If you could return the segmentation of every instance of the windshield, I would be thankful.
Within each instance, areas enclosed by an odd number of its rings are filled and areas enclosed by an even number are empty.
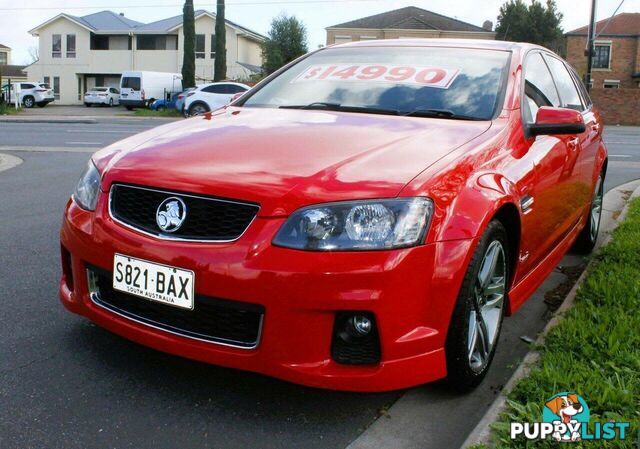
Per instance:
[[[455,48],[421,47],[348,47],[322,50],[301,61],[270,82],[240,105],[250,107],[269,107],[343,110],[357,112],[372,112],[411,115],[421,115],[482,120],[492,119],[500,102],[510,52],[501,51]]]
[[[122,78],[121,87],[124,88],[130,88],[135,91],[139,91],[140,89],[140,78],[136,77],[124,77]]]

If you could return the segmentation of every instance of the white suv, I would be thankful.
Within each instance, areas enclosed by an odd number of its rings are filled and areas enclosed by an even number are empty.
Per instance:
[[[25,108],[32,108],[36,105],[39,107],[44,107],[55,99],[53,91],[48,84],[33,82],[22,82],[20,85],[21,90],[19,94],[19,101]],[[10,102],[13,103],[16,96],[14,86],[12,84],[10,92]]]
[[[227,82],[220,82],[201,85],[194,90],[188,92],[185,100],[184,113],[185,117],[197,115],[218,109],[228,104],[236,94],[246,92],[251,87],[241,83]]]

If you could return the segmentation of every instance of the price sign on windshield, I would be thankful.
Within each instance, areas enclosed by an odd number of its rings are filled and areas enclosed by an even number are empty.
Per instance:
[[[292,81],[291,83],[328,81],[369,82],[378,82],[413,85],[447,89],[458,75],[459,71],[454,69],[430,66],[398,65],[381,64],[327,64],[309,66],[305,71]]]

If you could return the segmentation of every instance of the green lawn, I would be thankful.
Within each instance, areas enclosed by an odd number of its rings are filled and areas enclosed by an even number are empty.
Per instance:
[[[640,198],[631,203],[628,217],[614,232],[612,241],[598,252],[588,270],[587,277],[578,292],[574,306],[567,312],[560,324],[550,332],[540,350],[541,358],[528,376],[520,381],[509,395],[508,411],[493,425],[497,448],[556,448],[562,445],[550,439],[542,441],[511,440],[509,436],[510,422],[540,422],[545,400],[557,392],[572,391],[582,396],[590,408],[591,422],[602,421],[632,422],[626,440],[567,443],[572,448],[637,448],[640,419]]]
[[[17,110],[16,110],[14,105],[10,105],[6,103],[0,103],[0,115],[11,115],[19,113],[22,109],[21,107]]]
[[[160,111],[156,111],[148,109],[138,108],[134,110],[134,115],[144,117],[181,117],[180,112],[174,109],[168,109]]]

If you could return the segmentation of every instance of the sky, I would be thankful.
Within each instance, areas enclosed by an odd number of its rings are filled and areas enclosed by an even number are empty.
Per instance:
[[[500,7],[505,0],[226,0],[227,19],[263,34],[267,34],[272,17],[282,13],[296,16],[306,25],[308,32],[309,48],[313,49],[325,43],[326,36],[325,27],[407,6],[416,6],[480,26],[486,20],[490,20],[495,24]],[[63,1],[47,0],[0,0],[0,43],[13,48],[12,64],[25,64],[30,62],[29,48],[37,45],[37,39],[27,34],[29,30],[62,12],[80,16],[108,9],[117,12],[122,12],[129,18],[142,22],[149,22],[181,14],[182,0],[67,0]],[[563,29],[567,31],[586,25],[589,19],[591,0],[556,0],[559,10],[564,16],[562,23]],[[597,0],[597,20],[609,17],[620,4],[620,0]],[[640,0],[624,0],[619,12],[640,12]],[[195,8],[215,11],[215,0],[207,2],[194,0]]]

